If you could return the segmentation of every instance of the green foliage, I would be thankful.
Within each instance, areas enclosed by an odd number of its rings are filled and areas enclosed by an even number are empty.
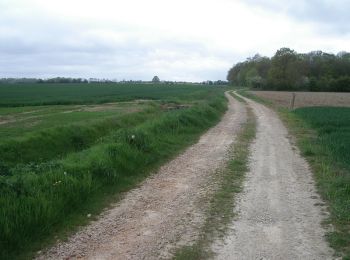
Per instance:
[[[237,137],[237,141],[235,142],[233,151],[231,155],[232,157],[229,161],[225,169],[217,173],[215,182],[219,184],[219,186],[210,200],[210,203],[205,222],[198,239],[192,246],[185,246],[177,250],[174,259],[178,260],[193,259],[211,259],[213,255],[210,245],[217,237],[221,236],[225,233],[235,214],[234,210],[232,209],[234,205],[234,196],[242,190],[242,185],[245,175],[248,170],[249,158],[249,146],[254,139],[256,134],[256,122],[255,117],[250,109],[248,111],[248,120],[244,125],[242,130]],[[238,102],[246,102],[242,99],[239,99]],[[237,99],[238,95],[232,95]]]
[[[52,159],[62,157],[69,153],[79,151],[87,148],[95,143],[99,139],[100,139],[114,130],[128,126],[129,127],[141,123],[146,120],[151,118],[160,113],[161,112],[154,108],[145,111],[121,116],[119,117],[113,117],[102,120],[97,120],[89,123],[69,124],[66,126],[58,126],[43,130],[27,134],[20,138],[9,139],[0,144],[0,164],[10,166],[22,163],[22,164],[43,162]]]
[[[217,87],[191,84],[172,85],[160,84],[124,84],[108,83],[100,84],[96,83],[82,84],[51,84],[0,84],[0,106],[4,107],[9,106],[49,105],[90,104],[103,103],[117,101],[128,101],[138,99],[146,99],[172,101],[190,101],[194,99],[205,99],[211,93],[213,96],[218,91]]]
[[[54,155],[41,161],[36,159],[35,154],[42,155],[39,150],[34,150],[31,158],[35,163],[8,165],[0,164],[1,175],[0,180],[0,259],[12,259],[18,256],[23,251],[32,250],[36,243],[44,240],[61,227],[70,218],[85,216],[90,204],[97,198],[103,199],[113,194],[119,193],[128,189],[147,176],[151,171],[176,154],[187,145],[193,142],[205,130],[217,122],[226,108],[224,98],[221,91],[212,96],[212,102],[204,101],[190,108],[155,114],[146,120],[135,120],[116,127],[97,140],[95,137],[105,132],[101,129],[90,135],[90,126],[80,132],[72,126],[63,131],[63,135],[69,135],[68,140],[74,140],[77,151],[65,154],[61,159]],[[66,143],[64,139],[59,138],[56,145],[61,146],[61,142]],[[43,141],[35,135],[36,140],[50,143],[51,141]],[[46,150],[55,149],[49,146]],[[60,154],[59,150],[52,153]],[[46,135],[40,135],[45,140]],[[36,149],[33,145],[30,149]],[[54,160],[50,158],[59,158]]]
[[[336,55],[325,53],[318,51],[305,54],[299,54],[288,48],[280,48],[272,58],[262,57],[257,54],[253,58],[249,58],[244,62],[239,63],[235,65],[229,70],[227,78],[230,83],[235,85],[244,86],[267,90],[299,90],[322,91],[332,91],[345,92],[350,91],[350,61],[348,53],[340,53]]]
[[[293,122],[293,128],[297,133],[301,150],[303,154],[308,160],[313,168],[318,188],[322,196],[328,203],[329,209],[331,214],[329,222],[334,226],[334,231],[330,232],[327,237],[332,247],[346,259],[350,259],[350,157],[350,108],[311,107],[313,108],[301,108],[296,110],[293,114],[296,118],[290,117],[289,121]]]
[[[328,153],[334,163],[340,163],[343,167],[347,167],[350,171],[350,108],[342,108],[320,107],[311,107],[307,108],[303,108],[297,109],[294,113],[310,124],[312,128],[316,129],[318,136],[317,141],[321,143],[328,151]]]
[[[152,80],[153,83],[159,83],[160,81],[160,80],[158,76],[154,76]]]

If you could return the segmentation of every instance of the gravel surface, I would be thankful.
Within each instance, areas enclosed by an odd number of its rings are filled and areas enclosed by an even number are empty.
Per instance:
[[[252,152],[249,172],[242,193],[237,197],[235,210],[238,215],[224,241],[218,241],[212,245],[218,259],[304,259],[332,259],[332,251],[327,244],[324,238],[325,232],[321,225],[323,218],[327,213],[325,209],[319,206],[322,202],[316,192],[313,179],[307,163],[300,155],[298,149],[291,143],[286,129],[276,114],[270,109],[253,101],[246,99],[257,117],[258,126],[256,139],[251,148]]]
[[[60,243],[40,254],[36,259],[75,259],[79,258],[90,259],[159,259],[170,258],[175,247],[187,244],[195,239],[204,220],[205,204],[203,198],[213,191],[213,185],[210,181],[217,170],[224,166],[227,158],[228,151],[232,144],[241,125],[246,119],[246,107],[233,99],[230,95],[226,94],[229,101],[228,109],[220,123],[205,133],[196,144],[192,146],[176,158],[160,168],[159,172],[151,176],[138,187],[126,194],[124,198],[111,209],[103,213],[98,219],[82,229],[65,242]]]

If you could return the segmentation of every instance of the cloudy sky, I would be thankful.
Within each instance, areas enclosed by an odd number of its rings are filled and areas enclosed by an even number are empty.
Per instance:
[[[279,47],[290,47],[299,52],[308,52],[312,50],[321,50],[329,52],[350,51],[350,0],[176,0],[23,0],[0,0],[0,77],[43,77],[66,76],[72,77],[149,80],[155,75],[165,80],[195,81],[225,79],[227,71],[233,64],[257,53],[272,56]]]

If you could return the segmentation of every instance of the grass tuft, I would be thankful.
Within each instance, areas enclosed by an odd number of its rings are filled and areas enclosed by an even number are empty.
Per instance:
[[[226,168],[222,171],[218,173],[218,181],[219,185],[212,198],[206,214],[206,219],[202,229],[198,240],[193,245],[189,245],[178,249],[175,253],[174,259],[180,260],[185,259],[204,259],[212,257],[213,253],[210,247],[211,243],[216,239],[224,236],[227,231],[227,228],[232,221],[235,215],[233,208],[234,206],[234,196],[242,190],[242,185],[245,174],[248,170],[249,156],[249,146],[255,137],[256,131],[256,121],[252,111],[249,108],[248,113],[248,118],[236,140],[231,156]],[[242,99],[237,99],[241,102],[246,102]],[[236,98],[236,94],[232,96]]]
[[[245,92],[241,94],[268,105],[278,111],[281,118],[288,127],[289,131],[296,139],[297,144],[302,154],[307,160],[312,168],[318,191],[327,204],[330,212],[330,216],[324,224],[332,226],[331,231],[327,235],[327,239],[331,247],[335,250],[336,254],[344,259],[350,259],[350,108],[318,107],[299,108],[292,111],[274,106],[268,101]]]
[[[197,140],[204,131],[218,122],[226,109],[226,101],[221,90],[209,101],[204,100],[189,108],[159,113],[152,113],[148,118],[143,113],[134,116],[143,118],[128,117],[123,124],[110,130],[100,139],[100,131],[88,145],[81,147],[79,143],[84,142],[84,135],[80,136],[81,132],[68,129],[76,138],[74,144],[78,144],[77,149],[59,156],[57,151],[43,160],[39,160],[34,155],[40,156],[50,149],[41,146],[35,147],[35,142],[30,146],[33,153],[27,156],[34,156],[27,161],[10,165],[0,164],[0,259],[28,259],[44,245],[52,243],[56,235],[63,238],[78,226],[88,222],[87,214],[97,215],[110,202],[119,198],[121,193],[126,191],[133,187],[165,162],[175,156],[187,146]],[[18,142],[18,146],[28,147],[22,143]],[[65,141],[58,138],[58,145]]]

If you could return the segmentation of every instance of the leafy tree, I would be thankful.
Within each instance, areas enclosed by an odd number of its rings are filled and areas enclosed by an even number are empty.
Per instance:
[[[160,80],[158,76],[154,76],[152,80],[153,83],[159,83],[160,81]]]
[[[350,53],[346,52],[340,52],[336,55],[319,51],[315,51],[303,54],[299,54],[289,48],[280,48],[271,59],[257,54],[252,57],[248,58],[244,62],[240,62],[233,66],[228,72],[227,79],[230,84],[263,89],[290,90],[330,91],[349,91],[350,81],[349,83],[350,73]]]

